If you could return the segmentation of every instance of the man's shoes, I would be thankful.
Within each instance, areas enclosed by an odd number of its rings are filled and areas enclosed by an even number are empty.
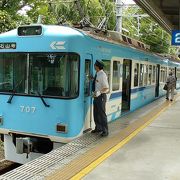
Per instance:
[[[169,100],[169,98],[166,98],[166,100]]]
[[[172,99],[169,101],[174,101]]]
[[[99,133],[103,131],[95,129],[90,132],[92,133]]]
[[[104,137],[108,136],[109,133],[107,132],[103,132],[102,131],[101,136]]]

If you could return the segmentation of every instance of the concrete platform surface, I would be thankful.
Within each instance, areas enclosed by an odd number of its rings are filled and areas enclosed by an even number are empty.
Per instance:
[[[161,113],[154,121],[154,122],[147,127],[120,149],[113,154],[111,156],[98,166],[86,176],[82,179],[87,180],[101,180],[99,179],[108,180],[171,180],[180,180],[180,96],[173,104],[169,106],[167,110]]]

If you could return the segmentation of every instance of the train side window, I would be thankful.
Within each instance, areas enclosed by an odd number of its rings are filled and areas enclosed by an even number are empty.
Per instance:
[[[171,71],[172,72],[174,76],[174,68],[169,68],[169,72],[168,75]]]
[[[148,65],[144,65],[144,85],[146,86],[148,82]]]
[[[164,82],[165,76],[165,71],[164,67],[161,67],[160,72],[160,82]]]
[[[120,62],[118,61],[113,61],[113,70],[112,85],[112,90],[115,91],[120,89]]]
[[[148,81],[148,85],[151,85],[152,75],[152,65],[149,65],[149,74]]]
[[[143,86],[143,81],[144,77],[143,79],[144,75],[144,65],[142,64],[140,64],[140,73],[139,86]]]
[[[172,68],[172,72],[175,77],[175,68]]]
[[[180,69],[177,69],[176,76],[178,81],[179,79],[180,81]]]
[[[160,67],[160,82],[162,82],[162,67]]]
[[[108,81],[110,87],[110,69],[111,61],[109,60],[102,60],[104,64],[104,71],[106,74],[108,78]]]
[[[166,68],[164,66],[163,71],[163,82],[167,81],[166,80]]]
[[[167,78],[167,67],[165,67],[165,75],[164,79],[165,77],[164,82],[166,82]]]
[[[89,60],[85,60],[85,82],[84,87],[85,89],[84,90],[85,96],[89,96],[90,94],[90,77],[89,79],[90,75],[90,71],[91,61]]]
[[[139,65],[140,64],[136,63],[134,69],[134,87],[138,86],[138,81],[139,83],[138,79],[139,73]]]
[[[156,73],[156,66],[153,66],[153,72],[152,83],[155,83]]]

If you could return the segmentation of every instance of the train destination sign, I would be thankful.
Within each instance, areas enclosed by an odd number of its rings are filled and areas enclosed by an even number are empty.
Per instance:
[[[180,46],[180,30],[172,30],[172,45]]]
[[[6,43],[0,43],[0,49],[16,49],[16,43],[14,42],[10,42]]]

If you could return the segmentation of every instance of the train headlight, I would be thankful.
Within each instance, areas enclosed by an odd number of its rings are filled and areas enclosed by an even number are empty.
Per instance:
[[[67,125],[62,124],[58,123],[56,126],[56,131],[59,133],[67,133]]]

